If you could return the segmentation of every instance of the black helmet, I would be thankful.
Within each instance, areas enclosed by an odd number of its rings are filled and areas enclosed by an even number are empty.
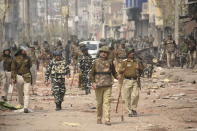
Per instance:
[[[62,52],[60,51],[54,51],[53,54],[55,56],[62,56]]]
[[[81,47],[81,51],[84,52],[84,51],[88,51],[88,48],[86,46],[82,46],[84,47]]]

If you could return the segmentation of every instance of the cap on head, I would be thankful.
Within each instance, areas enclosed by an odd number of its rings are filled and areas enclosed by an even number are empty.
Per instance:
[[[86,46],[82,46],[84,47],[81,47],[81,51],[84,52],[84,51],[88,51],[88,48]]]
[[[60,51],[54,51],[53,54],[55,56],[62,56],[62,52]]]
[[[25,46],[20,46],[20,48],[21,50],[28,51],[29,48]]]
[[[135,53],[135,49],[131,48],[128,48],[127,51],[127,55],[132,54],[130,53]]]
[[[109,53],[109,47],[107,46],[102,46],[99,50],[99,52],[104,52]]]
[[[11,49],[9,48],[7,48],[3,50],[3,54],[4,53],[7,51],[9,51],[11,54]]]

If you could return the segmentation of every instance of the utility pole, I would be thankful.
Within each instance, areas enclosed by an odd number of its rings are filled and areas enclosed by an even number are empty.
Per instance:
[[[78,39],[78,0],[75,0],[75,34],[77,37]]]
[[[65,43],[68,41],[69,37],[68,29],[68,25],[69,11],[69,1],[67,0],[61,3],[62,4],[61,8],[62,20],[61,18],[62,23],[61,21],[62,26],[62,30],[61,28],[62,33],[62,37],[65,41]]]
[[[30,42],[30,5],[29,0],[23,0],[22,3],[22,7],[23,21],[23,29],[24,27],[23,34],[23,42]]]
[[[5,23],[6,15],[7,14],[9,7],[10,9],[8,2],[8,0],[4,0],[4,3],[5,9],[2,16],[2,38],[0,40],[1,44],[2,43],[6,40],[5,37],[6,33],[5,35],[6,31]]]
[[[63,2],[64,1],[60,0],[60,4],[61,14],[61,21],[60,19],[61,25],[61,37],[63,40],[64,36],[64,30],[63,27],[64,29],[63,20],[63,13],[62,15],[63,9],[62,10],[63,6]]]
[[[179,0],[175,0],[175,33],[174,31],[175,35],[174,33],[175,37],[175,41],[178,46],[179,42]]]
[[[26,37],[27,32],[26,27],[26,16],[25,11],[26,13],[26,0],[22,0],[22,11],[23,25],[23,41],[24,43],[27,39],[27,35]]]
[[[102,22],[101,20],[102,26],[102,38],[106,39],[105,38],[105,14],[104,16],[105,12],[104,6],[104,2],[103,0],[101,5],[102,15]]]
[[[69,34],[68,27],[69,29],[68,25],[69,13],[69,0],[66,0],[67,12],[65,19],[66,19],[65,22],[66,29],[65,30],[66,38],[66,42],[68,42],[69,38]]]
[[[48,7],[48,0],[44,1],[46,2],[45,5],[45,12],[46,10],[45,15],[45,36],[48,41],[49,37],[48,39],[49,29],[49,25],[48,14],[49,16]]]
[[[29,0],[25,1],[27,2],[26,5],[26,9],[27,13],[26,11],[26,16],[27,30],[27,41],[30,42],[31,38],[30,39],[31,34],[30,36],[30,29],[31,31],[30,27],[31,29],[30,22],[30,1]]]

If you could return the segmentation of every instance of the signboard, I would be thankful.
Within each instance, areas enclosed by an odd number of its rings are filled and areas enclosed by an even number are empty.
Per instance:
[[[62,9],[62,15],[65,17],[69,15],[69,7],[67,6],[63,6]]]
[[[145,2],[147,2],[147,0],[125,0],[126,8],[138,8],[142,9],[142,4]]]

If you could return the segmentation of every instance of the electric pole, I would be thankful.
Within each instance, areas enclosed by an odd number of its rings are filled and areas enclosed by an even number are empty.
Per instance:
[[[64,29],[63,20],[63,13],[62,15],[63,9],[62,10],[63,6],[63,2],[64,1],[60,0],[60,4],[61,14],[61,21],[60,19],[61,25],[61,39],[65,38],[64,37],[64,30],[63,27]]]
[[[179,0],[175,0],[175,41],[178,46],[179,43]]]
[[[49,38],[48,39],[49,29],[49,25],[48,14],[49,16],[48,7],[48,0],[44,1],[46,2],[45,5],[45,12],[46,10],[45,15],[45,34],[47,41]]]
[[[30,3],[29,5],[29,0],[23,0],[22,3],[22,7],[23,21],[24,24],[23,25],[24,28],[23,33],[23,42],[29,42],[30,40],[30,13],[29,9]]]
[[[30,27],[31,29],[30,22],[30,1],[29,0],[25,1],[27,2],[26,5],[26,9],[27,13],[26,11],[26,16],[27,30],[27,40],[29,43],[31,39],[30,36],[31,36],[30,31],[31,30]]]
[[[65,23],[66,29],[65,30],[66,38],[66,42],[68,42],[69,38],[69,34],[68,27],[69,29],[68,25],[69,11],[69,0],[66,0],[66,6],[67,8],[66,9],[67,11],[65,19]]]
[[[78,39],[78,0],[75,0],[75,34]]]

